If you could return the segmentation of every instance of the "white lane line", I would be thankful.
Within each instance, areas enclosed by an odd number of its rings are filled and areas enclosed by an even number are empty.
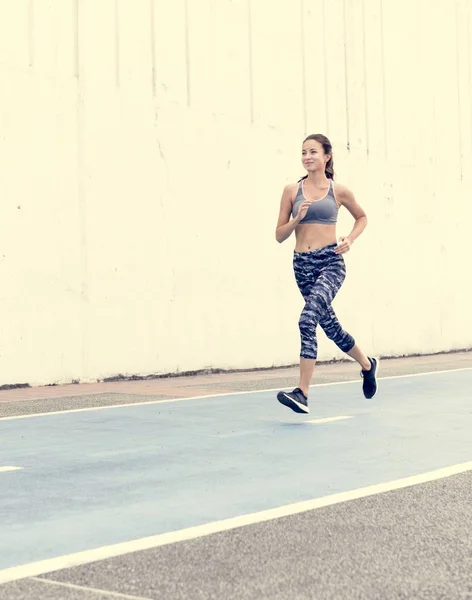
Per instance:
[[[319,424],[332,422],[350,419],[355,418],[352,416],[335,416],[337,417],[332,417],[316,419],[303,421],[303,423],[314,424]]]
[[[218,394],[168,399],[147,401],[94,407],[90,407],[60,411],[56,411],[19,415],[7,417],[0,417],[0,421],[23,419],[55,415],[61,415],[73,413],[87,412],[110,409],[114,409],[159,404],[164,404],[194,400],[209,399],[260,393],[275,392],[280,390],[280,388],[275,388],[271,389],[259,389],[247,391],[219,393]],[[378,381],[386,380],[444,374],[472,370],[472,366],[467,368],[453,369],[448,370],[391,376],[379,378]],[[362,383],[360,379],[354,380],[314,384],[309,388],[325,387],[337,385],[358,384]]]
[[[175,543],[203,537],[213,534],[309,511],[344,502],[433,481],[472,470],[472,461],[421,474],[310,500],[287,505],[272,509],[231,518],[189,528],[80,552],[0,570],[0,584],[12,581],[44,574],[57,570],[74,567],[94,562]]]
[[[32,577],[28,579],[30,579],[39,582],[63,587],[82,591],[86,591],[90,593],[94,593],[99,594],[103,596],[108,596],[112,598],[118,598],[126,600],[153,600],[148,598],[134,596],[106,590],[99,589],[68,583],[58,582],[53,580],[40,578],[36,577]]]
[[[0,467],[0,473],[3,472],[8,472],[13,471],[20,470],[24,469],[22,467],[12,466],[3,466],[5,467]]]

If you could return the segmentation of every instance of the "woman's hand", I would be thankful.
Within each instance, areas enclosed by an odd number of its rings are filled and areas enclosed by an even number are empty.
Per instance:
[[[338,243],[337,247],[334,250],[335,254],[343,254],[349,251],[352,243],[349,237],[340,237]]]
[[[305,199],[300,206],[297,213],[296,218],[298,221],[302,220],[305,216],[307,212],[313,201]]]

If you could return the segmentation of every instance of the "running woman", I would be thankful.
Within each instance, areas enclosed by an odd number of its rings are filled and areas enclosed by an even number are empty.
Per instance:
[[[305,301],[305,305],[298,322],[301,341],[299,386],[291,392],[280,391],[277,395],[278,401],[298,413],[309,413],[308,400],[309,387],[317,357],[317,344],[316,329],[319,324],[329,338],[343,351],[360,364],[363,381],[363,393],[366,398],[372,398],[377,390],[376,376],[378,371],[379,360],[365,355],[350,334],[343,329],[332,307],[332,303],[346,276],[344,255],[367,226],[367,217],[350,190],[344,186],[334,182],[334,176],[332,147],[328,138],[321,134],[307,136],[302,147],[302,163],[308,174],[297,183],[286,186],[281,199],[279,217],[276,229],[276,240],[281,244],[295,231],[296,242],[293,259],[293,265],[296,282]],[[353,229],[347,237],[340,237],[338,244],[335,230],[340,206],[345,206],[355,220]]]

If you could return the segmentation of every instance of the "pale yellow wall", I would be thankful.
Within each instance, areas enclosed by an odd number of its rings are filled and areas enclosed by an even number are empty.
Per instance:
[[[465,0],[0,0],[0,384],[88,381],[109,376],[187,371],[205,368],[244,368],[292,364],[299,358],[297,319],[303,304],[292,275],[293,238],[279,246],[273,237],[282,188],[304,173],[298,159],[304,134],[323,131],[333,140],[337,179],[352,189],[369,216],[369,226],[347,257],[348,278],[334,305],[343,324],[369,353],[388,355],[431,352],[472,347],[470,245],[472,177],[472,2]],[[320,333],[320,360],[343,355]],[[338,235],[350,232],[350,216],[342,214]]]

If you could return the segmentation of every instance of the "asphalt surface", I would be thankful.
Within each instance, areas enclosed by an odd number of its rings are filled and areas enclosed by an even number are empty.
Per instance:
[[[57,407],[84,408],[102,405],[108,408],[0,420],[0,465],[19,465],[22,470],[0,473],[0,580],[6,569],[86,550],[236,517],[414,475],[472,460],[472,406],[470,400],[472,370],[382,380],[376,401],[364,401],[358,382],[314,388],[310,396],[311,414],[303,418],[274,403],[274,393],[264,392],[173,402],[159,401],[159,394],[139,396],[144,404],[110,407],[115,404],[133,404],[133,396],[112,394],[51,400]],[[0,600],[179,599],[332,599],[371,598],[440,599],[472,598],[472,470],[462,474],[217,533],[51,572],[40,570],[33,576],[0,585]],[[11,402],[21,411],[36,413],[33,402]],[[307,421],[349,415],[347,420],[311,424]]]
[[[444,599],[452,600],[472,598],[472,501],[472,474],[468,473],[440,481],[358,500],[236,530],[78,568],[50,575],[49,579],[150,598],[197,599],[285,600],[289,598],[337,600],[393,598]]]
[[[152,396],[136,394],[104,393],[82,396],[68,396],[50,399],[36,399],[32,401],[19,403],[18,401],[4,402],[0,403],[0,418],[41,413],[61,412],[91,408],[146,402],[154,400],[165,400],[175,398],[172,395],[156,394]]]
[[[472,474],[467,473],[442,480],[340,504],[265,523],[245,527],[203,538],[150,550],[5,585],[0,588],[0,598],[7,600],[77,600],[110,599],[110,592],[138,598],[184,600],[192,599],[277,600],[297,599],[350,600],[407,599],[428,600],[464,600],[472,597],[472,510],[471,506]],[[71,584],[82,588],[58,587],[50,582]],[[88,592],[87,588],[109,591],[108,593]]]

